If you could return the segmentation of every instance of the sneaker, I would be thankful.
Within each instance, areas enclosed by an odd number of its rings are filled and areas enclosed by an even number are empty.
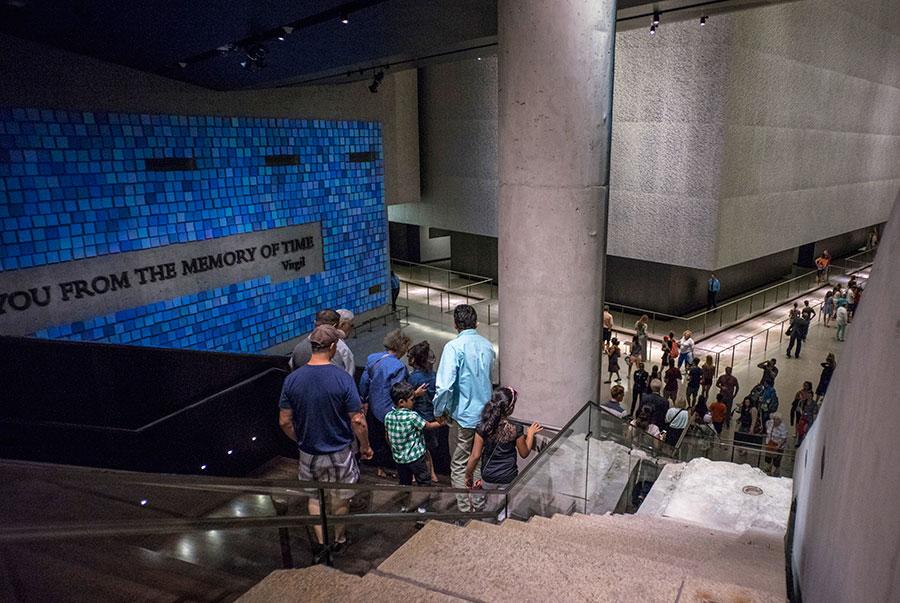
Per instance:
[[[427,508],[421,506],[417,508],[417,513],[423,514],[427,512]]]
[[[312,553],[312,565],[316,565],[326,563],[328,558],[326,546],[317,543],[313,544]]]
[[[331,548],[332,556],[336,556],[335,557],[343,555],[346,551],[350,544],[350,540],[345,538],[345,540],[341,542],[335,542]]]
[[[401,506],[399,511],[400,513],[404,513],[408,512],[409,508],[405,506]]]

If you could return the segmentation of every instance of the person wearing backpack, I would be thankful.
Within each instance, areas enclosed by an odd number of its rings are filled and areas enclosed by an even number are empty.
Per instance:
[[[676,401],[675,405],[666,412],[665,421],[665,442],[673,447],[677,445],[683,431],[687,428],[690,417],[687,400],[682,396]]]
[[[389,477],[386,470],[394,467],[386,436],[384,421],[387,414],[394,406],[391,396],[391,388],[394,384],[408,380],[408,371],[401,359],[410,347],[411,340],[398,329],[388,333],[383,340],[384,352],[375,353],[368,356],[366,367],[360,379],[359,390],[366,409],[370,444],[374,453],[373,462],[377,469],[377,476],[385,478]],[[421,396],[427,392],[427,386],[423,383],[414,393],[415,397]]]

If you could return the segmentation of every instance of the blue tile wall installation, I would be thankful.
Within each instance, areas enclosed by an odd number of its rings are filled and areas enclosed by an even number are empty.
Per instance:
[[[263,350],[311,328],[315,311],[323,306],[346,307],[359,313],[387,303],[382,147],[380,124],[367,122],[81,112],[30,108],[0,108],[0,268],[5,271],[262,230],[321,220],[326,272],[276,285],[263,278],[44,329],[34,336],[127,344],[252,352]],[[196,159],[195,171],[146,172],[145,158],[188,157]],[[300,165],[267,167],[266,154],[300,154]],[[349,163],[349,152],[376,151],[375,162]],[[382,285],[380,293],[369,294],[372,285]]]

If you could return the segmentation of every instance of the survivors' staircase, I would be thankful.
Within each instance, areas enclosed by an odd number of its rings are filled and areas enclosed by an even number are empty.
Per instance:
[[[779,534],[749,531],[738,536],[670,520],[630,515],[575,515],[535,516],[527,522],[508,520],[499,525],[474,521],[463,527],[432,521],[370,573],[360,577],[320,566],[299,570],[275,571],[239,599],[242,603],[302,601],[306,603],[342,601],[512,601],[572,601],[766,603],[786,600],[783,543]]]

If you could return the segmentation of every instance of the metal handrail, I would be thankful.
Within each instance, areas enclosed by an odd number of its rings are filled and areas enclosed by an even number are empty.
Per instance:
[[[762,294],[777,288],[808,277],[816,273],[816,270],[812,270],[799,275],[745,295],[743,297],[731,300],[714,309],[701,311],[689,316],[679,317],[683,320],[692,320],[701,317],[706,314],[711,314],[737,303],[745,301],[757,295]],[[835,262],[840,261],[854,261],[853,258],[873,252],[875,250],[868,250],[835,260]],[[872,262],[867,262],[862,264],[864,265]]]
[[[139,434],[189,411],[193,410],[266,376],[274,372],[286,375],[290,373],[284,369],[270,368],[188,405],[178,409],[164,416],[136,428],[101,426],[103,425],[83,425],[58,421],[36,421],[16,418],[0,419],[0,423],[19,425],[39,426],[100,432]]]
[[[394,258],[390,258],[390,262],[411,266],[415,266],[425,268],[436,271],[448,273],[452,275],[457,275],[476,278],[474,279],[483,279],[494,280],[483,275],[477,275],[469,273],[457,271],[450,269],[432,266],[431,265],[413,262]]]

